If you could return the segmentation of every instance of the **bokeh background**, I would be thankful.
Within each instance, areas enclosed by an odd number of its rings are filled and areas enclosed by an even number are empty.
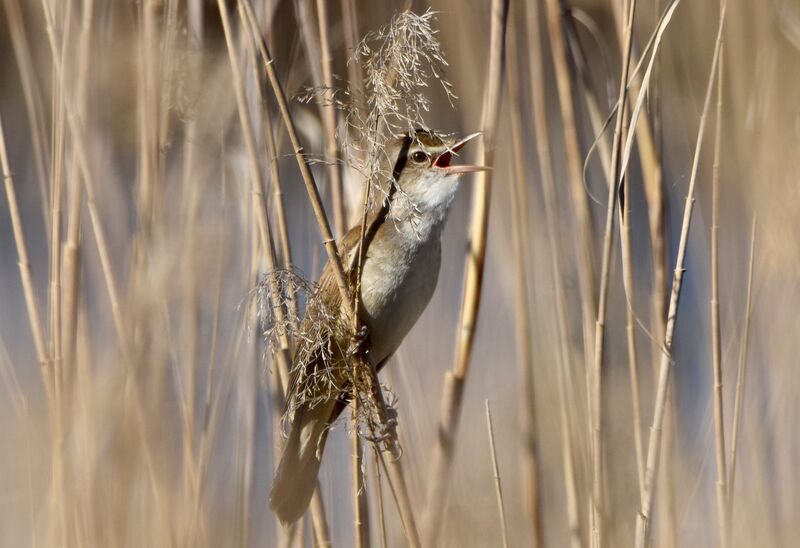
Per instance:
[[[309,523],[288,538],[267,508],[277,442],[274,369],[249,300],[262,269],[249,171],[218,3],[206,0],[3,0],[0,21],[0,115],[49,363],[40,364],[23,289],[7,192],[0,202],[0,546],[257,546],[314,544]],[[483,400],[491,401],[510,545],[527,546],[536,542],[526,497],[522,427],[527,412],[520,368],[531,368],[539,465],[543,546],[568,545],[557,375],[558,333],[551,252],[531,104],[531,58],[544,59],[547,120],[557,201],[557,238],[563,247],[570,367],[577,382],[568,402],[578,423],[573,435],[581,545],[587,545],[591,476],[576,233],[558,95],[544,6],[534,0],[511,0],[507,38],[515,43],[519,62],[505,65],[521,84],[521,108],[514,111],[504,83],[491,187],[487,256],[475,346],[468,375],[440,540],[442,546],[502,545]],[[790,0],[729,2],[725,27],[719,183],[719,264],[724,416],[729,445],[737,372],[744,333],[751,226],[757,216],[751,315],[733,505],[731,546],[794,546],[798,539],[800,431],[798,422],[800,273],[800,185],[800,6]],[[645,110],[660,155],[665,285],[658,287],[641,162],[636,146],[630,167],[632,248],[642,432],[646,443],[653,414],[655,365],[663,337],[650,305],[667,299],[720,12],[717,2],[682,2],[664,33]],[[682,294],[675,332],[673,378],[652,532],[653,546],[714,546],[720,542],[716,503],[710,319],[711,203],[716,93],[701,152]],[[445,371],[452,367],[463,283],[472,187],[465,179],[445,230],[441,276],[433,301],[401,347],[383,379],[396,393],[408,485],[417,521],[424,522]],[[631,546],[639,500],[626,340],[626,306],[618,237],[613,244],[603,392],[607,546]],[[408,2],[417,14],[431,7],[456,100],[451,104],[436,86],[430,88],[429,128],[464,133],[479,130],[489,55],[489,0]],[[265,108],[271,115],[294,265],[312,281],[326,260],[321,238],[270,91],[260,83],[249,36],[240,25],[236,1],[228,1],[233,41],[242,70],[273,224],[278,206],[265,141]],[[560,1],[564,27],[576,29],[569,58],[581,156],[585,158],[596,136],[585,99],[591,96],[603,120],[616,100],[621,56],[612,0]],[[289,98],[319,83],[317,3],[306,0],[253,1]],[[351,444],[343,421],[331,435],[320,479],[333,546],[354,544]],[[606,179],[596,154],[587,163],[586,191],[598,271],[605,213]],[[327,157],[320,106],[291,100],[291,109],[306,150],[317,159]],[[347,81],[349,52],[341,1],[326,1],[334,75]],[[355,37],[387,25],[407,2],[357,0]],[[637,2],[633,46],[640,54],[667,4],[662,0]],[[521,176],[527,189],[523,258],[513,246],[515,179]],[[380,545],[376,467],[370,449],[365,456],[373,544]],[[406,544],[393,501],[383,477],[382,496],[389,546]],[[344,167],[344,190],[352,223],[357,217],[361,178]],[[523,121],[524,174],[513,172],[512,115]],[[521,340],[532,348],[531,360],[521,362],[518,306],[523,298],[532,320]],[[118,302],[116,320],[99,252],[105,248]],[[327,166],[313,166],[326,203],[332,203]],[[530,47],[527,13],[539,12],[538,51]],[[68,286],[68,257],[77,259],[77,285]],[[56,397],[49,398],[43,380],[55,371]],[[514,283],[523,263],[527,300]],[[586,65],[585,79],[577,76],[578,59]]]

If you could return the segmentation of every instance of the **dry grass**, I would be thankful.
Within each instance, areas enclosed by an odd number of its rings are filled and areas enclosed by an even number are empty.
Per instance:
[[[539,546],[790,546],[796,543],[798,433],[796,311],[800,308],[797,204],[800,13],[790,2],[729,3],[723,23],[717,3],[584,0],[377,2],[148,0],[128,2],[2,0],[0,28],[0,160],[4,181],[0,217],[0,546],[346,546],[350,545]],[[356,307],[334,237],[364,219],[364,208],[385,198],[388,139],[419,124],[450,133],[485,132],[477,160],[494,166],[493,172],[465,181],[444,235],[438,294],[389,367],[393,385],[382,387],[360,357],[349,383],[362,387],[358,426],[333,429],[308,519],[284,530],[268,512],[267,494],[282,442],[281,430],[293,353],[298,341],[356,329],[358,320],[324,308],[313,284],[326,260],[336,263],[337,285],[348,308]],[[387,453],[396,440],[371,441],[389,422],[396,409],[402,456]],[[325,371],[300,383],[312,395],[335,378]],[[331,352],[323,346],[306,345],[306,352]]]

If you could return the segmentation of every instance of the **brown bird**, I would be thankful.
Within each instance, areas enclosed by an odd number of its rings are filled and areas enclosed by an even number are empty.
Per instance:
[[[436,287],[441,261],[441,233],[461,175],[486,168],[468,165],[449,165],[453,157],[464,144],[479,134],[473,134],[459,140],[443,137],[429,130],[417,129],[390,144],[387,154],[394,159],[393,183],[383,204],[368,214],[359,295],[359,324],[366,327],[368,358],[378,371],[398,347],[428,304]],[[303,387],[301,377],[309,378],[324,367],[333,380],[328,386],[341,386],[346,382],[342,378],[351,338],[345,327],[340,327],[323,346],[332,350],[327,361],[305,341],[301,341],[295,354],[289,397],[295,403],[290,432],[274,479],[270,497],[270,506],[283,523],[292,523],[303,515],[313,494],[329,427],[349,402],[347,391],[332,393],[323,389]],[[354,291],[361,229],[359,224],[347,233],[339,245],[339,252]],[[331,265],[326,264],[318,284],[324,309],[346,316]],[[306,311],[304,326],[315,320]]]

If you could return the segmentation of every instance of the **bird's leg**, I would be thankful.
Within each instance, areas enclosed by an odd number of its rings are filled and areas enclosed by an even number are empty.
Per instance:
[[[356,332],[351,335],[350,344],[347,351],[347,355],[351,358],[357,355],[365,355],[368,350],[369,333],[366,326],[362,325]]]

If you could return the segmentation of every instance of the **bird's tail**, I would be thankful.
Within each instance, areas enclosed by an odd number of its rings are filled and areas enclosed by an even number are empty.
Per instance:
[[[301,405],[295,412],[289,437],[284,448],[282,456],[276,472],[270,494],[270,507],[284,524],[293,523],[302,516],[309,504],[315,488],[322,454],[327,436],[327,429],[336,400],[332,400],[312,407]]]

